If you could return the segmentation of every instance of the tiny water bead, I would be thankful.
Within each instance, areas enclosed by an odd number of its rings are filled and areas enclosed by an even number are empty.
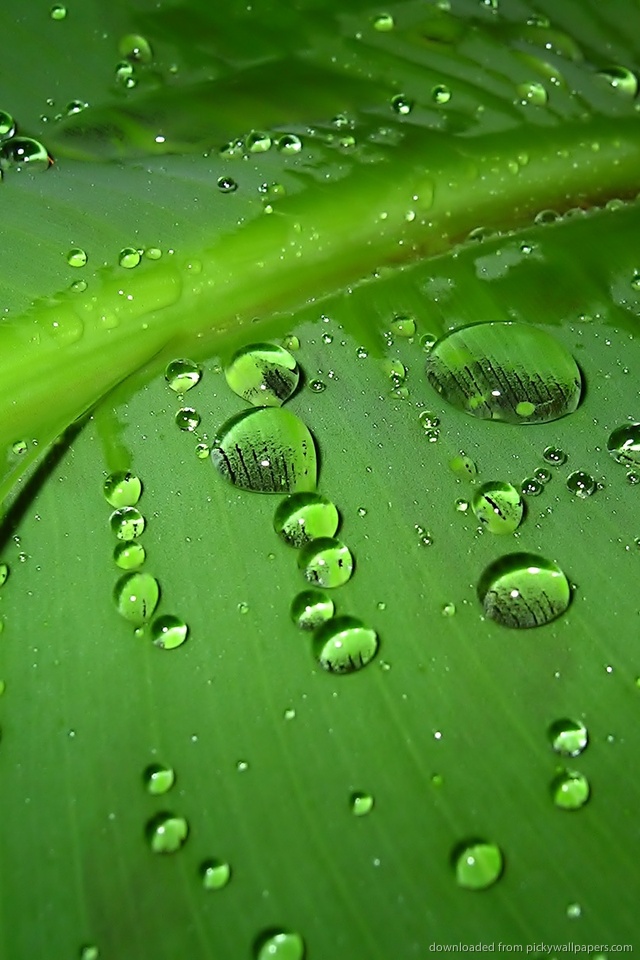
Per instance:
[[[537,468],[534,472],[534,478],[541,483],[546,485],[552,478],[552,472],[545,468]]]
[[[412,317],[404,316],[399,316],[394,318],[390,325],[390,331],[395,336],[403,338],[410,338],[416,335],[416,325],[415,321]]]
[[[135,506],[140,498],[142,491],[142,484],[139,478],[130,472],[121,471],[110,474],[104,483],[103,490],[105,498],[110,505],[116,508]]]
[[[197,457],[202,460],[206,460],[210,455],[210,448],[207,443],[198,443],[195,448],[195,452]]]
[[[582,753],[588,744],[588,732],[586,726],[580,721],[564,718],[553,722],[547,731],[549,740],[554,750],[561,755],[575,757]]]
[[[118,258],[118,262],[120,266],[126,269],[133,269],[140,263],[142,255],[140,251],[131,247],[125,247],[120,252]]]
[[[233,178],[226,176],[220,176],[217,181],[217,186],[219,191],[224,194],[229,194],[235,192],[238,188],[238,183]]]
[[[156,646],[162,649],[173,649],[183,644],[187,638],[188,634],[188,625],[180,618],[174,615],[169,614],[160,617],[153,621],[150,632],[152,641]]]
[[[314,630],[334,616],[335,608],[333,600],[321,590],[312,589],[300,592],[292,602],[290,611],[292,620],[301,630]]]
[[[11,114],[3,110],[0,110],[0,141],[10,138],[15,134],[16,128],[15,121]]]
[[[254,945],[253,955],[255,960],[304,960],[305,952],[305,946],[303,938],[297,933],[280,930],[269,930],[260,935]]]
[[[67,253],[66,258],[68,265],[77,268],[85,266],[88,260],[86,252],[80,248],[73,248]]]
[[[231,875],[231,868],[228,862],[215,859],[209,859],[202,864],[200,868],[200,874],[203,888],[206,890],[219,890],[224,888],[229,882]]]
[[[129,543],[123,542],[116,545],[113,556],[116,565],[122,569],[127,571],[139,569],[143,564],[146,558],[146,552],[144,548],[140,543],[134,542]]]
[[[171,789],[175,782],[175,772],[173,768],[157,764],[152,764],[145,769],[143,777],[144,782],[147,792],[153,795],[162,795],[166,793]]]
[[[352,575],[354,562],[353,557],[348,547],[340,541],[331,537],[320,537],[306,544],[300,551],[298,559],[298,566],[303,572],[306,580],[315,585],[326,588],[334,588],[342,585],[348,581]]]
[[[581,374],[571,354],[550,333],[519,322],[501,321],[474,324],[456,330],[439,339],[428,354],[426,364],[427,378],[434,388],[447,402],[473,416],[519,424],[549,422],[573,412],[579,404],[582,390]]]
[[[353,814],[358,817],[366,815],[371,812],[374,806],[374,798],[371,794],[359,792],[353,792],[350,798],[350,807]]]
[[[127,34],[120,39],[118,46],[118,51],[120,56],[135,63],[148,64],[152,62],[153,55],[151,46],[146,38],[138,34]]]
[[[131,506],[127,506],[118,509],[113,512],[109,519],[110,528],[121,541],[130,541],[139,537],[143,532],[146,526],[146,522],[144,517],[137,508]]]
[[[478,588],[478,595],[484,609],[485,616],[504,626],[516,628],[530,628],[545,625],[563,614],[569,606],[571,595],[568,580],[559,566],[543,557],[527,553],[516,553],[502,557],[488,566],[481,577]]]
[[[586,499],[592,495],[597,489],[597,484],[594,478],[589,474],[583,471],[575,471],[568,476],[566,482],[567,489],[574,495],[582,499]]]
[[[459,478],[473,482],[477,476],[478,472],[477,466],[472,459],[461,453],[461,454],[454,457],[449,461],[449,467],[454,474]]]
[[[364,667],[374,659],[378,649],[378,634],[356,617],[341,616],[328,620],[317,629],[313,636],[313,649],[320,666],[332,673],[351,673]]]
[[[544,489],[544,485],[536,476],[525,478],[522,482],[520,488],[523,495],[531,497],[540,495]]]
[[[334,536],[338,528],[339,518],[338,512],[334,504],[326,498],[316,493],[298,493],[286,498],[276,509],[274,517],[274,529],[287,544],[294,547],[300,547],[314,539]]]
[[[397,94],[391,100],[391,108],[396,114],[404,116],[410,114],[414,103],[403,94]]]
[[[188,837],[189,829],[187,820],[183,817],[176,816],[171,813],[160,813],[151,819],[147,824],[146,833],[151,849],[154,853],[172,853],[178,851],[183,845]]]
[[[237,351],[225,369],[225,377],[228,385],[238,396],[255,406],[280,406],[290,398],[297,388],[300,375],[298,365],[294,357],[280,345],[267,343],[259,343],[246,346]]]
[[[28,447],[27,442],[23,440],[18,440],[20,441],[15,441],[12,445],[12,451],[16,456],[21,456],[27,452]]]
[[[315,393],[320,393],[326,391],[326,384],[322,381],[318,379],[315,379],[311,381],[310,380],[309,385],[310,389]]]
[[[640,423],[628,423],[616,429],[611,433],[607,442],[607,450],[616,462],[629,466],[635,467],[640,466]]]
[[[200,424],[201,420],[200,416],[194,408],[190,407],[184,407],[179,409],[175,415],[175,422],[179,429],[185,432],[194,432]]]
[[[220,429],[211,450],[212,463],[223,477],[239,488],[264,493],[280,493],[313,492],[317,486],[317,460],[315,444],[307,427],[297,416],[282,408],[264,407],[242,412],[230,418]]]
[[[158,581],[149,574],[135,572],[126,574],[117,581],[114,591],[114,597],[118,611],[121,616],[136,626],[141,626],[150,620],[158,604],[160,593]]]
[[[590,787],[587,778],[579,772],[570,770],[564,770],[555,777],[551,785],[551,792],[553,801],[557,807],[566,810],[576,810],[582,807],[590,797]]]
[[[524,507],[521,495],[511,483],[492,481],[483,484],[475,493],[472,502],[472,508],[476,517],[492,534],[509,534],[514,532],[520,524],[523,516]]]
[[[456,881],[460,887],[470,890],[484,890],[494,884],[499,878],[503,871],[503,855],[497,844],[479,840],[474,840],[458,846],[454,851],[453,859]]]
[[[81,947],[79,955],[80,960],[99,960],[99,948],[94,945],[85,945]]]
[[[192,360],[182,358],[171,361],[167,366],[165,370],[165,379],[171,389],[177,394],[182,395],[198,384],[202,376],[202,371],[200,366]]]
[[[394,19],[392,15],[388,13],[380,13],[373,18],[373,25],[374,29],[380,32],[388,32],[394,29]]]
[[[441,105],[449,102],[451,98],[451,90],[445,85],[439,84],[434,86],[431,92],[431,97],[434,103]]]
[[[26,169],[33,171],[44,171],[48,169],[52,162],[46,149],[39,141],[29,137],[14,137],[0,143],[0,169],[19,172]]]

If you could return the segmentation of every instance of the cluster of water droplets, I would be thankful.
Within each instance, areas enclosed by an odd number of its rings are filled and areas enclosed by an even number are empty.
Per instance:
[[[44,145],[33,137],[19,135],[17,123],[9,112],[0,109],[0,177],[9,172],[19,172],[24,170],[35,171],[45,171],[52,165],[53,161]]]

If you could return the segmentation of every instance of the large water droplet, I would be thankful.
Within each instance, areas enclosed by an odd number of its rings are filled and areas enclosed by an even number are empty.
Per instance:
[[[173,649],[181,645],[187,640],[188,630],[188,625],[180,618],[174,615],[162,615],[154,621],[151,627],[151,639],[156,646],[162,649]]]
[[[573,412],[580,401],[582,386],[580,371],[569,352],[549,333],[521,323],[501,321],[467,326],[446,335],[437,342],[427,356],[426,369],[428,378],[433,387],[452,405],[476,417],[518,423],[538,423],[552,421]]]
[[[628,423],[614,430],[609,437],[607,444],[608,452],[617,462],[629,466],[640,466],[640,423]]]
[[[110,526],[112,530],[120,540],[129,541],[136,539],[142,534],[145,528],[145,518],[137,508],[127,506],[116,510],[112,513],[109,519]]]
[[[27,137],[13,137],[0,144],[0,169],[20,171],[26,169],[33,171],[43,171],[48,169],[52,162],[45,147],[37,140]]]
[[[472,508],[477,518],[492,534],[509,534],[514,532],[521,522],[524,508],[522,499],[517,489],[509,483],[495,481],[485,483],[475,492],[472,502]]]
[[[274,529],[288,545],[300,547],[312,540],[323,537],[333,537],[337,531],[339,520],[338,512],[334,504],[326,498],[316,493],[297,493],[285,499],[278,507],[274,516]]]
[[[546,624],[563,614],[569,606],[571,595],[567,578],[558,565],[540,556],[526,553],[517,553],[505,556],[492,563],[484,572],[478,585],[478,594],[486,616],[505,626],[517,628],[530,628]]]
[[[184,407],[179,409],[175,415],[175,422],[179,429],[186,432],[194,432],[200,424],[201,418],[198,412],[193,407]]]
[[[119,579],[115,586],[114,597],[118,611],[124,618],[136,626],[140,626],[149,621],[157,606],[160,592],[158,581],[148,573],[129,573]]]
[[[305,630],[313,630],[334,616],[335,608],[334,601],[326,594],[319,590],[307,590],[298,594],[294,599],[291,606],[291,617],[298,627]]]
[[[143,778],[147,791],[153,795],[162,795],[168,792],[175,782],[175,771],[170,767],[157,764],[152,764],[145,769]]]
[[[121,472],[112,473],[106,480],[103,487],[104,496],[110,505],[117,508],[135,506],[140,498],[142,490],[142,485],[140,479],[130,472],[121,471]]]
[[[119,265],[126,269],[133,269],[140,263],[142,255],[140,251],[132,247],[126,247],[121,250],[119,254],[118,261]]]
[[[566,484],[568,490],[573,494],[581,499],[586,499],[594,493],[597,488],[597,484],[594,478],[588,473],[584,471],[575,471],[567,477]]]
[[[298,933],[292,932],[269,930],[258,937],[254,946],[254,960],[303,960],[305,952],[305,947],[303,939]]]
[[[85,251],[80,248],[73,248],[67,253],[66,258],[68,265],[77,268],[83,267],[87,262],[87,255]]]
[[[230,388],[239,396],[255,406],[279,406],[291,397],[299,383],[299,369],[296,360],[287,350],[277,344],[261,343],[247,346],[237,351],[225,369],[225,377]]]
[[[563,718],[552,723],[548,730],[548,736],[554,750],[560,754],[573,757],[578,756],[586,747],[588,743],[588,732],[586,726],[580,721]]]
[[[215,859],[210,859],[201,864],[200,871],[203,888],[207,890],[219,890],[223,888],[228,884],[231,874],[231,869],[229,863]]]
[[[264,493],[288,493],[312,491],[316,488],[317,461],[314,441],[306,425],[297,417],[285,409],[266,407],[242,412],[229,419],[220,429],[211,451],[212,462],[218,471],[229,481],[240,488]]]
[[[503,868],[503,857],[500,849],[496,844],[478,840],[474,840],[457,847],[453,855],[456,879],[459,886],[471,890],[483,890],[495,883],[501,875]]]
[[[586,777],[577,771],[566,770],[559,773],[552,782],[551,787],[552,798],[556,806],[566,810],[576,810],[583,806],[588,800],[590,793],[589,783]]]
[[[180,849],[187,839],[189,829],[187,820],[183,817],[176,816],[170,813],[160,813],[149,821],[146,830],[147,838],[153,852],[158,853],[173,853]]]
[[[177,394],[184,394],[193,387],[200,381],[202,374],[201,368],[194,362],[188,359],[177,359],[170,362],[165,369],[165,378],[170,388]]]
[[[376,632],[358,619],[350,616],[339,616],[327,621],[316,630],[313,639],[314,653],[321,666],[328,671],[341,674],[354,672],[367,665],[374,657],[378,648],[378,640]]]
[[[320,537],[305,545],[299,552],[298,565],[309,582],[320,587],[331,588],[341,586],[349,580],[353,571],[353,557],[348,547],[340,541],[331,537]]]

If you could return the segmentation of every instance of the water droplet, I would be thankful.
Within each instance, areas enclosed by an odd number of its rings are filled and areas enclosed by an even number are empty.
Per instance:
[[[170,362],[165,369],[165,379],[172,390],[178,394],[183,394],[199,383],[202,375],[202,371],[199,365],[188,359],[177,359]]]
[[[305,947],[303,939],[298,933],[292,932],[269,930],[262,934],[257,940],[254,946],[254,960],[303,960],[305,952]]]
[[[82,293],[86,291],[88,286],[87,282],[84,280],[77,280],[72,282],[70,286],[70,290],[75,293]],[[73,339],[68,342],[73,342],[78,339],[79,339],[79,335],[75,335]],[[83,321],[78,321],[80,325]]]
[[[11,114],[3,110],[0,110],[0,140],[8,139],[14,136],[16,129],[15,121]]]
[[[537,468],[534,472],[534,476],[536,480],[545,485],[552,479],[552,475],[551,471],[545,468]]]
[[[575,757],[582,753],[588,743],[588,732],[586,726],[580,721],[563,718],[552,723],[548,730],[548,736],[553,748],[557,753],[567,756]]]
[[[9,576],[10,570],[8,564],[5,562],[0,562],[0,587],[5,584]]]
[[[548,101],[548,94],[542,83],[535,81],[521,83],[517,88],[517,94],[522,104],[532,104],[538,106],[544,106]]]
[[[174,615],[163,615],[152,622],[150,633],[153,643],[158,647],[162,649],[173,649],[184,643],[187,638],[188,632],[188,626],[182,619]]]
[[[304,546],[299,552],[298,565],[303,572],[305,577],[310,583],[326,588],[334,588],[342,585],[350,579],[353,571],[353,557],[348,547],[339,540],[329,537],[322,537],[312,541]]]
[[[28,447],[27,442],[23,440],[18,440],[20,441],[15,441],[12,445],[12,451],[14,455],[19,456],[24,455],[27,451]]]
[[[200,459],[203,460],[207,459],[210,455],[210,447],[205,443],[198,443],[195,449],[196,456]]]
[[[456,608],[454,603],[450,602],[444,604],[441,611],[443,616],[449,617],[454,616],[456,612]]]
[[[568,919],[579,919],[582,914],[582,909],[579,903],[572,903],[567,906],[566,914]],[[596,958],[592,958],[592,960],[596,960]],[[606,960],[606,954],[604,959]]]
[[[352,813],[356,816],[364,816],[372,811],[374,804],[374,798],[371,794],[359,792],[353,792],[350,798],[350,805]]]
[[[106,480],[103,487],[104,496],[110,505],[117,508],[131,506],[135,506],[140,498],[142,490],[142,485],[140,479],[136,476],[129,472],[117,472],[111,474]]]
[[[292,619],[299,628],[306,630],[313,630],[333,617],[335,610],[334,602],[326,594],[319,590],[309,590],[299,593],[293,600],[290,611]]]
[[[110,526],[112,530],[120,540],[126,541],[130,541],[135,539],[143,533],[146,524],[144,516],[134,506],[127,506],[118,509],[113,512],[109,519]]]
[[[449,467],[455,475],[462,479],[473,482],[477,476],[478,471],[477,466],[469,457],[462,453],[454,457],[449,462]]]
[[[137,82],[134,73],[135,73],[133,65],[127,61],[121,61],[116,66],[115,73],[116,83],[124,88],[129,89],[134,88]]]
[[[474,840],[460,845],[454,850],[453,857],[456,880],[459,886],[471,890],[482,890],[489,887],[498,880],[503,870],[503,858],[500,848],[495,844],[480,840]]]
[[[127,34],[121,38],[118,47],[119,55],[124,58],[132,62],[144,64],[148,64],[152,62],[153,56],[152,49],[147,39],[141,35],[135,34]]]
[[[149,247],[144,250],[144,256],[148,259],[155,261],[161,259],[162,255],[162,250],[157,247]]]
[[[592,495],[597,490],[597,485],[595,479],[589,474],[583,471],[575,471],[568,476],[566,482],[567,489],[573,494],[581,499],[585,499]]]
[[[272,139],[270,135],[263,131],[252,130],[245,138],[245,149],[251,153],[260,153],[268,151],[272,145]]]
[[[149,621],[157,606],[160,594],[159,585],[156,579],[147,573],[128,573],[119,579],[115,587],[114,596],[118,611],[124,618],[136,626],[140,626]]]
[[[65,19],[67,15],[67,10],[65,6],[61,4],[55,4],[50,11],[50,17],[55,21],[61,21]]]
[[[396,316],[390,324],[391,333],[395,336],[406,338],[410,338],[414,336],[416,332],[416,324],[414,318],[407,316]]]
[[[464,499],[457,499],[455,502],[455,508],[457,512],[465,514],[468,512],[470,506],[469,502]]]
[[[535,477],[527,477],[522,482],[520,488],[523,495],[531,497],[540,495],[543,491],[544,487],[543,483]]]
[[[219,890],[225,887],[229,882],[231,875],[231,870],[230,865],[226,862],[215,859],[210,859],[201,864],[200,871],[202,885],[205,890]]]
[[[380,13],[373,18],[373,28],[381,32],[387,32],[393,30],[394,26],[394,19],[392,15],[388,13]]]
[[[451,98],[451,90],[445,85],[439,84],[434,86],[431,92],[432,100],[437,104],[443,104],[448,103]]]
[[[137,266],[141,260],[141,252],[131,247],[126,247],[121,250],[119,254],[118,261],[119,265],[127,269],[131,269]]]
[[[291,397],[297,387],[299,380],[299,370],[297,362],[289,352],[279,345],[266,343],[247,345],[236,352],[225,369],[225,378],[230,388],[239,396],[255,406],[279,406]]]
[[[333,503],[321,495],[314,493],[297,493],[285,499],[277,508],[274,518],[274,529],[287,544],[296,547],[300,547],[314,539],[324,537],[333,537],[337,531],[339,520],[338,511]]]
[[[611,433],[607,442],[607,450],[616,461],[627,466],[640,466],[640,423],[629,423],[617,428]]]
[[[5,140],[0,145],[0,169],[5,170],[11,169],[18,172],[28,168],[32,171],[43,171],[48,169],[52,162],[45,147],[37,140],[27,137],[14,137]]]
[[[411,111],[413,107],[413,103],[403,94],[397,94],[391,100],[391,107],[394,112],[400,115],[408,115]]]
[[[314,441],[306,425],[286,409],[265,407],[242,412],[229,419],[220,429],[211,451],[212,462],[221,475],[239,488],[266,493],[288,493],[314,491],[316,486],[317,461]]]
[[[317,379],[310,381],[309,386],[312,391],[316,393],[324,392],[326,388],[326,384],[320,380]]]
[[[196,430],[201,421],[200,415],[198,413],[193,407],[183,407],[178,410],[175,416],[175,422],[179,429],[186,432],[192,432]]]
[[[638,89],[638,79],[635,73],[626,67],[619,65],[613,65],[598,72],[598,76],[602,78],[610,87],[623,96],[632,99],[636,96]]]
[[[238,188],[238,183],[232,178],[228,176],[220,176],[217,181],[217,186],[220,191],[225,194],[229,194],[235,192]]]
[[[171,788],[175,782],[175,771],[170,767],[157,764],[152,764],[145,769],[143,779],[148,793],[155,795],[161,795],[167,793]]]
[[[426,371],[431,385],[452,405],[476,417],[518,423],[540,423],[555,420],[574,411],[580,401],[582,385],[580,372],[570,353],[547,332],[518,322],[501,321],[475,324],[455,330],[439,340],[427,356]]]
[[[157,815],[150,820],[146,829],[147,838],[153,852],[158,853],[172,853],[178,851],[186,841],[189,830],[187,819],[164,812]]]
[[[543,209],[536,214],[534,218],[534,223],[539,224],[555,223],[560,219],[560,215],[557,211],[550,209]]]
[[[522,499],[517,489],[511,483],[492,481],[483,484],[475,493],[472,502],[472,508],[476,517],[492,534],[509,534],[514,532],[521,523],[524,507]]]
[[[89,105],[87,102],[75,99],[69,102],[66,107],[65,110],[66,115],[69,116],[80,112],[88,107]]]
[[[636,471],[628,471],[626,474],[626,479],[629,484],[634,485],[640,483],[640,473]]]
[[[526,553],[517,553],[504,556],[488,566],[481,577],[478,588],[478,594],[486,616],[505,626],[517,628],[530,628],[547,624],[564,613],[569,605],[571,597],[569,584],[565,575],[558,565],[540,556]]]
[[[282,346],[287,350],[291,351],[300,349],[300,341],[298,337],[294,335],[288,335],[282,339]]]
[[[300,138],[294,134],[284,134],[277,142],[277,148],[279,152],[286,156],[299,154],[302,148],[302,142]]]
[[[66,260],[69,265],[76,268],[83,267],[87,262],[87,255],[85,251],[80,248],[73,248],[67,253]]]
[[[378,648],[378,640],[376,632],[358,619],[350,616],[340,616],[328,620],[315,631],[313,638],[314,654],[323,668],[334,673],[350,673],[358,670],[367,665],[374,657]]]
[[[429,333],[425,333],[420,339],[420,344],[422,348],[425,353],[430,353],[430,352],[437,341],[437,337],[433,334]]]
[[[125,542],[116,545],[113,556],[114,560],[118,567],[125,570],[136,570],[142,566],[146,558],[146,552],[143,546],[136,542],[129,543]]]
[[[296,715],[296,712],[294,708],[287,708],[284,712],[284,719],[288,721],[295,719]]]
[[[81,947],[79,955],[79,960],[98,960],[99,956],[99,950],[97,946],[93,945],[85,945]]]
[[[556,806],[566,810],[575,810],[580,808],[587,802],[590,792],[589,782],[583,774],[575,771],[565,770],[558,774],[552,782],[551,787],[552,798]]]

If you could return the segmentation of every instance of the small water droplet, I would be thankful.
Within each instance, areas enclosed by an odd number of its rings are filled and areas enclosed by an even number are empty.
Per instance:
[[[496,843],[488,843],[483,840],[472,840],[458,845],[453,852],[453,863],[458,886],[463,887],[467,890],[485,890],[497,881],[502,873],[503,867],[502,852]]]
[[[296,712],[294,708],[287,708],[284,712],[284,719],[288,721],[295,719],[296,715]]]
[[[304,960],[305,950],[304,940],[298,933],[279,930],[268,930],[259,936],[253,946],[254,960]]]
[[[394,17],[389,13],[380,13],[373,18],[373,25],[374,29],[380,32],[388,32],[394,29]]]
[[[321,393],[327,389],[327,385],[321,380],[312,380],[309,384],[310,389],[315,393]]]
[[[334,588],[342,585],[350,579],[353,571],[353,557],[348,547],[340,541],[331,537],[320,537],[306,544],[300,551],[298,559],[298,565],[307,580],[314,585],[326,588]]]
[[[268,151],[272,145],[272,139],[270,135],[264,131],[252,130],[245,138],[245,149],[250,153],[262,153]]]
[[[338,529],[339,519],[338,511],[333,503],[326,498],[316,493],[298,493],[286,498],[277,508],[274,517],[274,529],[288,545],[300,547],[312,540],[323,537],[333,537]]]
[[[481,577],[478,588],[478,595],[484,609],[485,616],[505,626],[517,628],[531,628],[547,624],[564,613],[569,606],[571,594],[567,578],[558,565],[540,556],[526,553],[517,553],[502,557],[488,566]]]
[[[432,100],[437,104],[441,105],[449,102],[451,98],[451,91],[445,84],[439,84],[434,86],[431,92]]]
[[[153,53],[150,42],[138,33],[129,33],[123,37],[118,45],[118,52],[125,60],[129,60],[133,63],[140,63],[149,64],[153,59]]]
[[[160,593],[158,581],[149,574],[136,572],[127,574],[120,578],[116,584],[114,591],[114,597],[118,611],[124,618],[136,626],[140,626],[149,621],[157,606]]]
[[[442,615],[448,617],[454,616],[456,612],[456,608],[454,603],[450,602],[444,604],[441,610]]]
[[[5,562],[0,562],[0,587],[2,587],[6,582],[9,576],[10,570],[8,564]]]
[[[201,421],[200,415],[198,413],[193,407],[183,407],[178,410],[175,416],[175,422],[179,429],[186,432],[192,432],[196,430]]]
[[[79,955],[79,960],[99,960],[99,948],[95,945],[85,945],[81,947]]]
[[[588,732],[586,726],[580,721],[564,718],[552,723],[547,731],[550,742],[554,750],[561,755],[575,757],[582,753],[588,744]]]
[[[583,471],[576,471],[567,476],[566,485],[568,490],[573,494],[581,499],[585,499],[592,495],[597,490],[597,485],[595,479],[589,474]]]
[[[638,79],[635,73],[631,70],[621,65],[613,65],[598,72],[598,76],[602,78],[611,88],[621,95],[629,99],[633,99],[636,95],[638,91]]]
[[[171,789],[175,782],[175,771],[170,767],[159,764],[151,764],[144,770],[143,779],[147,792],[153,795],[161,795],[166,793]]]
[[[582,909],[580,903],[572,903],[567,906],[566,914],[568,919],[576,920],[580,918],[582,914]],[[592,960],[596,960],[593,957]]]
[[[172,853],[178,851],[183,845],[188,837],[189,829],[187,820],[183,817],[177,816],[171,813],[164,812],[156,815],[148,822],[146,830],[147,838],[152,851],[156,853]]]
[[[116,83],[126,89],[131,89],[136,86],[137,81],[135,77],[134,65],[127,61],[121,61],[116,65],[115,74]]]
[[[526,104],[532,104],[538,106],[544,106],[548,101],[548,94],[543,84],[537,81],[532,81],[519,84],[516,91],[521,103]]]
[[[231,868],[228,862],[215,859],[209,859],[200,865],[200,874],[204,890],[219,890],[224,888],[229,882],[231,875]]]
[[[335,608],[333,600],[320,590],[308,590],[300,593],[293,600],[290,613],[293,621],[300,628],[306,630],[313,630],[334,616]]]
[[[132,506],[128,506],[117,509],[113,512],[109,518],[109,522],[111,529],[120,540],[129,541],[136,539],[142,534],[145,528],[146,522],[144,517],[139,510]]]
[[[468,512],[470,505],[468,501],[464,499],[457,499],[455,502],[455,508],[457,512],[465,514]]]
[[[144,255],[148,260],[156,261],[162,258],[162,250],[157,247],[152,246],[144,249]]]
[[[235,192],[238,188],[238,183],[232,178],[228,176],[220,176],[217,181],[217,187],[221,193],[228,194]]]
[[[183,644],[187,638],[188,632],[188,626],[180,617],[168,614],[157,618],[152,624],[150,632],[153,643],[159,648],[168,650],[173,649]]]
[[[277,344],[259,343],[246,346],[236,352],[224,370],[227,384],[240,397],[255,406],[279,406],[288,400],[296,390],[299,380],[299,370],[297,362],[289,352]]]
[[[141,260],[141,255],[140,251],[132,247],[125,247],[120,252],[118,258],[118,262],[120,266],[127,269],[131,269],[137,266]]]
[[[370,813],[374,806],[374,798],[370,793],[355,792],[351,794],[350,801],[350,807],[353,814],[358,817],[366,815]]]
[[[640,467],[640,423],[629,423],[615,429],[610,435],[607,442],[607,449],[610,454],[617,462],[630,467]]]
[[[512,484],[498,481],[492,481],[483,484],[475,493],[472,502],[472,508],[476,517],[492,534],[511,534],[518,528],[522,519],[524,507],[520,493]]]
[[[172,390],[176,393],[182,395],[199,383],[202,375],[202,371],[199,365],[188,359],[177,359],[170,362],[165,369],[165,379]]]
[[[544,485],[536,476],[525,478],[522,482],[520,488],[522,494],[531,497],[540,495],[544,489]]]
[[[403,115],[408,115],[411,111],[414,103],[403,94],[398,94],[391,98],[391,108],[396,114]]]
[[[12,451],[15,455],[20,456],[24,455],[27,451],[28,447],[27,442],[23,440],[17,440],[12,445]]]
[[[576,810],[582,807],[589,799],[590,791],[589,782],[584,775],[576,771],[564,770],[555,777],[551,785],[551,792],[553,801],[557,807],[566,810]]]
[[[203,460],[207,459],[210,455],[210,447],[205,443],[198,443],[195,449],[196,456],[200,459]]]
[[[140,479],[130,472],[117,472],[111,474],[105,481],[103,488],[105,498],[110,505],[117,508],[129,506],[135,506],[140,498],[142,491],[142,485]]]
[[[300,341],[298,337],[294,335],[288,335],[282,339],[282,345],[286,350],[293,351],[300,349]]]
[[[50,11],[50,16],[52,20],[57,21],[61,21],[65,19],[67,15],[67,10],[65,6],[61,4],[55,4]]]
[[[478,470],[476,463],[471,459],[462,453],[454,457],[449,462],[449,467],[453,473],[461,479],[473,482],[477,478]]]
[[[552,475],[551,471],[545,468],[537,468],[534,472],[534,478],[541,483],[546,485],[552,479]]]
[[[0,109],[0,141],[11,138],[15,134],[16,128],[15,122],[12,115],[6,111]]]
[[[48,169],[52,162],[46,149],[39,141],[29,137],[14,137],[3,140],[0,146],[0,169],[18,172],[27,169],[31,171],[44,171]]]
[[[85,251],[80,248],[73,248],[67,253],[66,258],[68,264],[75,268],[83,267],[87,262],[87,255]]]
[[[143,564],[146,558],[146,552],[144,548],[140,543],[134,542],[129,543],[124,542],[116,545],[113,556],[114,560],[118,567],[127,571],[139,569]]]
[[[295,155],[301,152],[302,146],[302,142],[300,138],[294,134],[285,134],[278,139],[277,144],[277,148],[279,152],[286,156]]]
[[[392,321],[390,325],[391,333],[395,336],[405,338],[410,338],[416,335],[416,324],[414,318],[407,316],[397,316]]]
[[[636,471],[628,471],[626,474],[626,479],[629,484],[634,485],[640,483],[640,472]]]
[[[374,657],[378,648],[378,640],[376,632],[358,619],[350,616],[338,616],[327,621],[317,628],[313,637],[314,653],[320,664],[327,671],[341,674],[354,672],[367,665]]]

